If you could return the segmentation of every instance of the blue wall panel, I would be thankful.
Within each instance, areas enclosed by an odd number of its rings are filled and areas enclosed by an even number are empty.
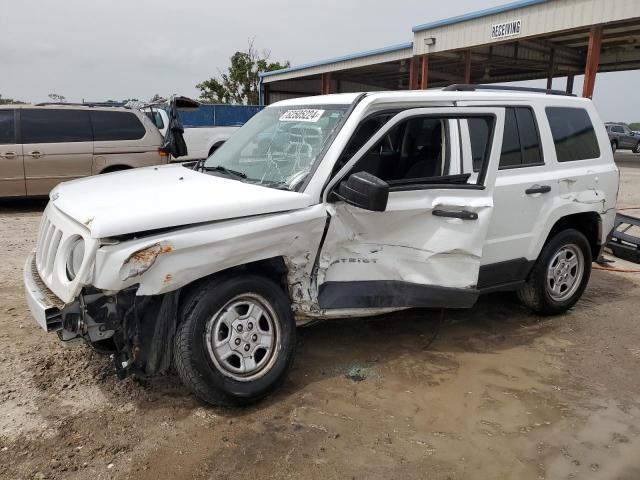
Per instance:
[[[251,106],[237,105],[203,105],[195,111],[179,111],[179,117],[184,127],[200,127],[223,126],[240,126],[265,107],[250,105]]]

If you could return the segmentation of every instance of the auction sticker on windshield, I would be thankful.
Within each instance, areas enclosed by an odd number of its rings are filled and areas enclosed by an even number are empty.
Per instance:
[[[279,119],[281,121],[288,121],[311,122],[317,122],[321,117],[325,110],[315,109],[297,109],[295,110],[288,110],[281,115]]]

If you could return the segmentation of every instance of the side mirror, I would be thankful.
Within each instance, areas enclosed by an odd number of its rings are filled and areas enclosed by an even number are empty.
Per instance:
[[[339,188],[338,197],[351,205],[367,210],[374,211],[385,211],[387,204],[389,191],[389,187],[388,183],[369,173],[365,172],[359,172],[351,175],[347,180],[340,183]]]

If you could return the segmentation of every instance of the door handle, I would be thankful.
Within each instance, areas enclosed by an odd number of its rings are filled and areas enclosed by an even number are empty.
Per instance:
[[[31,151],[33,152],[29,152],[28,155],[34,158],[39,158],[43,156],[43,154],[39,151]]]
[[[526,195],[541,193],[547,193],[551,191],[551,187],[548,185],[537,185],[537,184],[532,186],[525,190]]]
[[[2,154],[0,154],[0,157],[7,159],[13,159],[17,157],[17,153],[15,152],[6,152]]]
[[[478,213],[466,210],[457,211],[453,211],[437,209],[432,210],[432,215],[436,216],[443,217],[457,218],[465,220],[478,220]]]

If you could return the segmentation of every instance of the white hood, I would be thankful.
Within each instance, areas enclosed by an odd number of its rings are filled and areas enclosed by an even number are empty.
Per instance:
[[[101,238],[168,227],[305,208],[312,203],[307,194],[269,188],[209,174],[200,173],[179,165],[162,166],[141,168],[90,177],[61,184],[51,192],[51,199],[55,206],[67,215],[89,227],[92,238]]]

